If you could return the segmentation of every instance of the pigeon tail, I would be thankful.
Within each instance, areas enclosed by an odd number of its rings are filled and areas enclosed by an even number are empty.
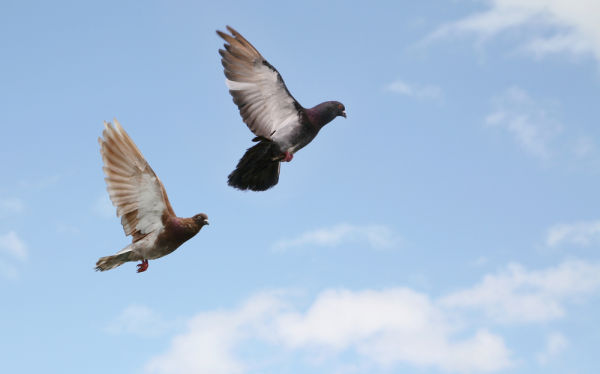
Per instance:
[[[282,158],[282,154],[277,145],[272,141],[259,137],[257,144],[248,149],[237,165],[235,170],[228,176],[228,184],[233,187],[242,190],[264,191],[274,186],[278,183],[279,175],[280,161]]]
[[[95,269],[97,271],[106,271],[117,267],[127,262],[131,261],[135,261],[135,259],[131,259],[130,256],[133,253],[129,246],[124,249],[118,253],[114,255],[102,257],[97,261]]]

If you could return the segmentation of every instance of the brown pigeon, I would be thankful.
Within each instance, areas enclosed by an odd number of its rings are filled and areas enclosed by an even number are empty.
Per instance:
[[[228,185],[241,190],[265,191],[278,183],[280,166],[281,161],[289,162],[293,159],[293,154],[311,142],[316,136],[321,128],[338,116],[346,117],[345,107],[342,103],[335,101],[327,101],[309,109],[303,108],[289,92],[280,74],[244,37],[231,27],[226,26],[231,35],[217,30],[218,35],[226,41],[223,49],[219,50],[228,88],[234,102],[238,107],[244,122],[256,136],[252,141],[259,142],[247,150],[238,163],[236,168],[228,177]]]
[[[126,235],[132,235],[132,243],[114,255],[100,258],[96,264],[96,270],[103,271],[112,269],[130,261],[139,261],[137,273],[148,270],[148,259],[156,259],[169,254],[198,233],[203,226],[209,224],[206,214],[201,213],[189,218],[181,218],[176,216],[172,208],[163,185],[132,140],[116,120],[114,125],[104,122],[103,138],[99,138],[100,150],[104,165],[103,169],[106,176],[107,189],[113,204],[116,208]]]

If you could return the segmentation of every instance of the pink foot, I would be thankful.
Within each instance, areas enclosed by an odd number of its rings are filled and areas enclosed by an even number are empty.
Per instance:
[[[284,158],[283,161],[288,162],[290,162],[293,158],[293,154],[290,153],[286,151],[284,154]]]
[[[146,271],[148,269],[149,263],[148,265],[148,260],[144,259],[141,263],[137,265],[138,268],[137,273],[140,273]]]

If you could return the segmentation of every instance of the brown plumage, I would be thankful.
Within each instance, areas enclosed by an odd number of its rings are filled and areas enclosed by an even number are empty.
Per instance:
[[[148,266],[148,260],[162,257],[172,252],[199,232],[203,225],[208,225],[207,214],[201,213],[189,218],[181,218],[176,216],[169,201],[165,188],[132,140],[119,123],[115,119],[115,126],[105,122],[103,137],[99,138],[100,150],[104,164],[103,170],[106,176],[107,189],[112,202],[117,209],[117,216],[121,217],[121,221],[125,234],[132,236],[132,243],[116,254],[100,258],[96,264],[96,270],[102,271],[109,270],[129,261],[143,261],[138,266],[138,272],[145,271]]]

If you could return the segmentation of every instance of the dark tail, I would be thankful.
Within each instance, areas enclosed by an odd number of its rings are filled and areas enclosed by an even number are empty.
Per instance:
[[[278,183],[281,152],[276,144],[266,139],[260,139],[259,143],[249,148],[237,164],[236,168],[228,177],[228,184],[233,187],[242,190],[264,191],[272,187]]]

